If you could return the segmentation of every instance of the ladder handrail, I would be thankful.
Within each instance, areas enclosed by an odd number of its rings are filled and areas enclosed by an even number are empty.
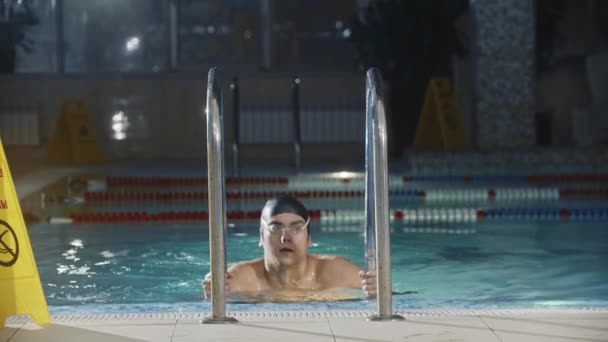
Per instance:
[[[367,71],[366,86],[366,176],[365,200],[366,204],[365,255],[367,271],[377,271],[377,298],[378,314],[368,318],[372,320],[399,320],[404,318],[393,314],[392,309],[392,291],[389,214],[388,189],[387,140],[386,112],[383,81],[380,72],[377,68],[372,68]]]
[[[206,116],[207,128],[208,193],[209,217],[209,233],[211,280],[211,298],[212,316],[204,320],[203,323],[220,323],[237,322],[234,318],[226,317],[225,280],[227,263],[226,258],[226,213],[223,144],[223,96],[221,75],[215,67],[209,70],[207,88]]]
[[[232,92],[233,114],[233,132],[232,155],[233,159],[232,168],[232,175],[236,177],[239,175],[239,161],[240,139],[240,103],[239,80],[237,77],[234,77],[232,82],[230,86]]]
[[[301,166],[301,150],[302,150],[300,126],[300,92],[299,88],[300,84],[300,77],[294,77],[292,84],[292,104],[293,134],[294,142],[293,140],[294,154],[294,162],[295,174],[299,173]]]

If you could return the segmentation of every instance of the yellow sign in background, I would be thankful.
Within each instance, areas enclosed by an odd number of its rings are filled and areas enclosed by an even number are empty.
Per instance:
[[[450,84],[447,79],[432,79],[428,85],[423,106],[417,127],[415,139],[413,147],[417,150],[443,150],[447,151],[464,149],[466,145],[464,129],[459,115],[456,109],[455,100],[451,90]]]
[[[49,161],[53,162],[74,163],[94,163],[103,161],[103,154],[96,138],[94,127],[87,109],[83,101],[77,100],[64,100],[61,106],[58,121],[53,134],[49,147]]]
[[[51,322],[47,306],[27,231],[2,143],[0,139],[0,329],[4,327],[6,317],[15,315],[28,314],[39,324],[47,324]]]

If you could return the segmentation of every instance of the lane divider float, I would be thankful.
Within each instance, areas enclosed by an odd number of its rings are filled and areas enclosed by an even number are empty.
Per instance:
[[[416,200],[426,202],[473,202],[496,201],[531,201],[573,199],[608,199],[608,188],[597,189],[551,188],[491,188],[487,189],[442,189],[420,190],[389,190],[390,198]],[[158,191],[154,192],[148,191],[88,191],[83,194],[84,201],[88,203],[135,202],[207,202],[209,193],[201,191],[180,191],[166,192]],[[226,201],[261,200],[265,200],[273,196],[288,194],[299,199],[340,198],[361,198],[365,195],[363,190],[310,190],[308,191],[227,191],[226,196]]]
[[[601,208],[488,208],[484,209],[464,208],[423,208],[390,210],[390,222],[408,224],[458,223],[499,222],[511,221],[516,222],[548,222],[565,221],[588,222],[608,222],[608,208]],[[65,218],[51,218],[50,223],[79,223],[86,224],[90,223],[99,224],[166,222],[181,222],[185,223],[207,221],[209,217],[207,211],[169,211],[161,212],[133,211],[123,211],[121,212],[97,212],[75,213]],[[318,221],[322,224],[361,224],[365,219],[363,210],[310,210],[309,214],[312,221]],[[259,222],[260,211],[229,211],[227,215],[228,222],[241,221]]]
[[[503,183],[549,184],[565,184],[569,183],[586,184],[608,184],[608,173],[561,173],[559,174],[500,175],[406,175],[402,176],[394,175],[389,175],[389,183],[394,185],[401,184],[408,184],[416,182],[429,182],[463,184],[486,183],[505,184]],[[364,187],[365,181],[363,176],[296,176],[292,177],[226,177],[226,185],[230,186],[249,185],[254,186],[259,185],[263,186],[272,185],[282,186],[311,187],[319,186],[323,188],[331,184],[337,184],[343,186]],[[122,176],[108,176],[105,180],[107,188],[123,187],[180,187],[207,186],[207,177],[144,177]]]

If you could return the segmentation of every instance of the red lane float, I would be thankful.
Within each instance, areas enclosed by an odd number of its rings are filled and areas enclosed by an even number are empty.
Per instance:
[[[106,183],[109,188],[114,187],[175,187],[198,186],[207,186],[207,177],[127,177],[110,177],[106,177]],[[286,177],[229,177],[225,180],[227,185],[269,185],[273,184],[278,185],[285,185],[289,183],[289,179]]]
[[[96,223],[137,223],[160,222],[189,222],[208,221],[210,215],[205,211],[185,211],[181,212],[175,211],[171,211],[155,213],[149,213],[145,211],[139,212],[107,212],[101,213],[97,212],[89,213],[76,213],[69,216],[72,223],[81,223],[85,224]],[[227,213],[227,220],[231,221],[250,220],[259,220],[261,213],[260,211],[234,211]],[[308,212],[311,220],[315,221],[320,220],[322,215],[320,210],[312,210]]]
[[[406,224],[433,223],[460,223],[471,224],[485,221],[502,222],[507,221],[530,222],[548,222],[565,221],[588,222],[608,222],[608,208],[593,207],[589,208],[526,208],[488,208],[484,209],[466,208],[419,208],[390,210],[390,220]],[[63,223],[132,223],[165,222],[182,223],[208,221],[210,215],[205,211],[170,211],[155,213],[143,212],[127,212],[81,213],[71,215],[69,219],[57,218]],[[334,223],[339,224],[359,223],[364,220],[364,210],[310,210],[309,215],[312,221],[320,221],[322,225]],[[227,213],[228,222],[241,221],[258,222],[261,214],[258,209],[257,211],[233,211]]]

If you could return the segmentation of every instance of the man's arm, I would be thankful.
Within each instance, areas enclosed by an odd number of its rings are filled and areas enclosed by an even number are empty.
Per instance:
[[[207,273],[202,282],[204,298],[207,299],[211,297],[211,272],[210,272],[208,273]],[[228,294],[230,290],[230,285],[231,275],[228,273],[226,273],[225,284],[225,293]]]
[[[257,292],[258,290],[259,279],[258,278],[258,272],[256,272],[256,267],[260,260],[259,258],[255,260],[247,261],[236,264],[230,267],[227,272],[231,275],[230,288],[230,293],[247,292]]]
[[[323,273],[324,285],[330,288],[348,288],[361,289],[365,294],[368,299],[376,297],[376,272],[366,272],[349,260],[344,258],[335,256],[336,257],[325,257],[325,269]]]
[[[327,288],[352,288],[361,289],[361,282],[358,276],[358,274],[361,269],[349,260],[338,256],[321,256],[321,269],[319,273],[322,285]]]
[[[257,291],[258,278],[255,269],[255,265],[259,262],[259,258],[255,260],[247,261],[238,263],[229,267],[226,273],[225,288],[226,295],[233,293],[246,292],[253,292]],[[203,289],[205,298],[209,298],[211,295],[211,273],[209,272],[205,277],[203,281]]]

